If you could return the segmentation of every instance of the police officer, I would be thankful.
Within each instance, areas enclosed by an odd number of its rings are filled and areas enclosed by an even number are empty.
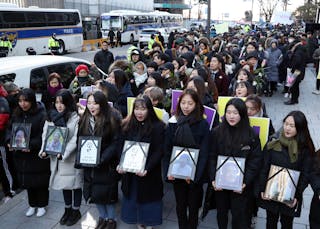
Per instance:
[[[58,39],[57,40],[56,35],[57,34],[53,33],[48,42],[48,47],[50,51],[52,54],[56,54],[57,53],[60,46]]]
[[[8,41],[7,35],[3,35],[5,36],[1,37],[0,42],[0,57],[6,57],[8,55],[9,51],[13,50],[12,49],[12,45],[10,41],[9,39]]]

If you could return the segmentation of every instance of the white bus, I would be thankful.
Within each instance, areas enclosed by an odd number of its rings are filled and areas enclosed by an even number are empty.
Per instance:
[[[35,50],[37,54],[42,54],[49,53],[48,45],[48,41],[54,32],[55,33],[60,45],[58,52],[62,54],[68,51],[81,51],[83,40],[81,16],[78,10],[70,9],[50,9],[33,7],[29,8],[16,8],[0,7],[0,37],[6,35],[12,44],[12,51],[9,52],[8,56],[27,55],[26,50],[27,48],[31,47]]]
[[[176,29],[182,28],[183,20],[182,15],[178,14],[171,14],[167,12],[156,11],[152,12],[143,12],[127,10],[115,10],[108,13],[103,13],[101,16],[101,32],[103,38],[107,38],[111,28],[116,33],[117,30],[120,30],[122,34],[121,41],[124,43],[138,41],[139,35],[141,30],[145,28],[166,28],[170,31]]]

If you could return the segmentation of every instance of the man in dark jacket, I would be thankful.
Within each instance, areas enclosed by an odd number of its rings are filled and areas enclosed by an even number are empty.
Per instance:
[[[114,61],[114,57],[112,53],[108,50],[108,43],[105,41],[103,41],[102,44],[102,49],[95,54],[94,58],[94,62],[97,67],[107,74],[108,72],[109,67]]]
[[[114,47],[115,41],[114,43],[115,34],[112,28],[111,28],[108,34],[109,41],[112,48]]]

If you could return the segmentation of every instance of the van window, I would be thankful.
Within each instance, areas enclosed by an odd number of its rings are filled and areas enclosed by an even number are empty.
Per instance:
[[[72,80],[74,79],[75,75],[74,67],[73,67],[72,63],[62,63],[64,64],[60,64],[52,65],[47,67],[48,69],[49,74],[55,72],[59,74],[61,78],[62,82],[64,88],[69,88],[69,86]]]
[[[35,93],[43,93],[43,91],[47,90],[47,75],[44,68],[39,68],[31,71],[30,80],[30,88],[33,89]]]
[[[16,75],[15,73],[10,73],[12,74],[8,74],[0,75],[0,82],[3,83],[7,82],[9,81],[14,82]]]

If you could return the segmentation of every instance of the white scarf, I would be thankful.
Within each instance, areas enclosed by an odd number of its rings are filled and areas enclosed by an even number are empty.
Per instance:
[[[141,75],[135,72],[133,73],[136,86],[139,87],[140,85],[141,84],[145,82],[147,78],[148,78],[147,73],[145,73],[141,74]]]

